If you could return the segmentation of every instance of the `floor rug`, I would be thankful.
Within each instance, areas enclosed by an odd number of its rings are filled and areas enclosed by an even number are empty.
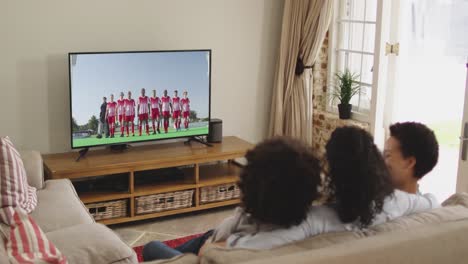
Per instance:
[[[194,234],[196,235],[192,235],[175,239],[171,240],[164,241],[165,244],[172,248],[178,247],[180,245],[194,238],[201,236],[203,234]],[[139,262],[143,262],[143,258],[142,254],[143,250],[143,246],[138,246],[133,248],[137,255],[138,259]]]

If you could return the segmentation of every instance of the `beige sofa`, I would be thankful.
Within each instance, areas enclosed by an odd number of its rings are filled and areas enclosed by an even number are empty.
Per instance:
[[[231,250],[210,246],[201,258],[189,253],[166,261],[145,262],[150,263],[192,264],[199,263],[207,264],[226,263],[269,264],[283,263],[338,264],[350,264],[354,263],[367,264],[375,263],[386,264],[440,263],[447,264],[468,263],[468,194],[462,193],[453,196],[443,203],[443,207],[426,212],[403,217],[390,222],[361,231],[351,232],[329,233],[271,250],[260,251],[256,250],[235,249]],[[119,237],[108,228],[95,222],[79,199],[69,180],[49,180],[44,183],[42,161],[39,152],[21,152],[28,176],[28,182],[38,189],[38,205],[32,215],[48,237],[68,259],[70,263],[137,263],[135,254],[131,248],[121,241]],[[0,239],[0,263],[5,263],[7,259],[2,238]]]
[[[390,222],[361,231],[332,233],[321,235],[271,250],[264,250],[226,249],[210,246],[202,257],[197,259],[192,255],[184,255],[165,262],[175,264],[191,264],[200,263],[204,264],[231,263],[260,264],[294,264],[298,263],[317,264],[375,264],[417,264],[422,263],[427,264],[438,263],[449,264],[468,263],[468,193],[454,195],[444,203],[444,207],[400,218]]]
[[[111,230],[103,225],[96,223],[84,205],[79,199],[71,182],[67,179],[44,181],[43,166],[42,159],[39,152],[34,151],[23,151],[21,154],[26,170],[29,184],[37,188],[38,205],[31,215],[48,237],[67,258],[70,264],[79,263],[100,263],[104,264],[113,263],[138,263],[135,252],[128,246]],[[5,251],[4,239],[0,239],[0,263],[8,263],[8,259]]]

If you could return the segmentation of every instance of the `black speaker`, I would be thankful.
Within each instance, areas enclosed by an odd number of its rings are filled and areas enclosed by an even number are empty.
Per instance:
[[[222,142],[222,136],[223,138],[222,131],[222,120],[220,119],[212,118],[214,119],[210,119],[209,126],[209,134],[207,138],[207,141],[210,143],[217,143]]]

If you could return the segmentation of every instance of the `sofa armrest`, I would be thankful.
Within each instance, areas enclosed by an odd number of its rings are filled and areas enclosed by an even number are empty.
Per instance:
[[[106,226],[96,223],[86,224],[77,225],[46,233],[47,238],[65,255],[70,264],[80,263],[101,264],[113,264],[117,263],[124,264],[138,264],[136,253],[130,247],[121,240],[119,236]]]
[[[27,176],[28,183],[39,190],[44,188],[44,176],[43,161],[41,155],[38,151],[20,151],[20,154],[23,161]]]

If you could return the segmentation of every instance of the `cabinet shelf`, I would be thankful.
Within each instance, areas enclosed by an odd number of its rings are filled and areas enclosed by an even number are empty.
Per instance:
[[[241,203],[239,199],[233,199],[233,200],[218,202],[197,206],[186,208],[170,210],[162,212],[153,213],[138,215],[131,217],[125,217],[100,220],[97,222],[107,225],[117,224],[122,223],[135,221],[154,218],[174,215],[203,210],[211,209],[220,207],[231,206]]]
[[[181,182],[173,182],[175,183],[157,184],[150,184],[142,186],[135,187],[134,197],[135,196],[140,196],[156,194],[170,192],[180,191],[182,190],[193,189],[198,188],[196,184],[185,183]]]
[[[131,194],[127,192],[91,192],[89,193],[81,193],[80,192],[79,197],[84,204],[99,202],[129,198],[131,197]]]
[[[89,204],[116,200],[127,199],[128,203],[127,215],[123,217],[99,220],[98,222],[108,225],[197,211],[218,207],[235,205],[240,203],[240,199],[235,199],[205,204],[200,204],[200,196],[203,188],[207,186],[213,186],[237,182],[242,168],[230,161],[244,156],[247,151],[254,146],[249,143],[236,137],[224,137],[222,143],[215,143],[211,148],[200,144],[186,145],[180,142],[133,147],[123,153],[111,153],[105,150],[90,151],[87,156],[79,162],[75,162],[77,152],[43,155],[44,167],[47,179],[60,179],[67,178],[79,181],[91,181],[98,176],[109,178],[114,174],[121,174],[128,189],[118,189],[106,191],[99,191],[95,188],[83,189],[79,196],[83,203]],[[140,215],[136,215],[136,198],[141,196],[180,191],[194,189],[194,201],[192,207],[171,210]],[[167,171],[173,170],[174,166],[182,169],[173,174]],[[110,180],[109,186],[117,186],[117,181]]]
[[[135,177],[134,196],[139,196],[155,194],[169,192],[191,189],[195,189],[197,187],[195,181],[195,167],[188,167],[175,170],[176,173],[180,173],[180,175],[158,175],[157,170],[153,171],[145,172],[146,181],[141,182],[137,184],[137,178],[144,176],[142,175],[138,176],[138,172],[135,173]]]
[[[199,171],[200,179],[199,183],[199,187],[218,185],[228,183],[232,183],[237,182],[239,178],[238,176],[241,172],[241,168],[237,165],[230,162],[225,163],[221,163],[210,165],[201,165]]]

